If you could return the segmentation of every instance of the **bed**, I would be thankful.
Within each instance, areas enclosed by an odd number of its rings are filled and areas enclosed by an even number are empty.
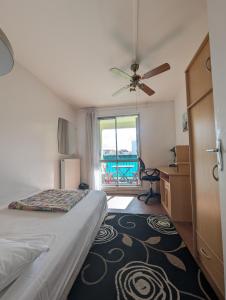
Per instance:
[[[4,237],[21,240],[32,239],[38,240],[49,245],[50,250],[39,257],[27,268],[23,274],[0,294],[0,300],[61,300],[66,299],[72,285],[86,257],[94,239],[107,212],[107,203],[105,193],[100,191],[92,191],[67,213],[42,212],[15,210],[10,210],[5,206],[0,208],[0,237]]]

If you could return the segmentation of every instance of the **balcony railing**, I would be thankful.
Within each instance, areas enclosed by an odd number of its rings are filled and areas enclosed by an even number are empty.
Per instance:
[[[121,155],[117,157],[117,161],[115,155],[106,155],[101,162],[101,171],[102,185],[115,186],[136,186],[140,184],[139,180],[138,171],[138,167],[137,156],[135,155]]]

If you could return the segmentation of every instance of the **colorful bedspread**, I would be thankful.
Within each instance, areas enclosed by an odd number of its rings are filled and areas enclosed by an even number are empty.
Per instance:
[[[26,210],[37,211],[60,212],[67,212],[83,198],[89,193],[89,190],[69,190],[49,189],[51,190],[46,190],[42,192],[25,199],[17,201],[11,202],[8,206],[9,209],[15,209]]]

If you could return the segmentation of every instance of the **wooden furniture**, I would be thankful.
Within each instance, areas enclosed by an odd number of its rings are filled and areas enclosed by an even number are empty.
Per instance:
[[[176,157],[176,161],[177,165],[179,163],[188,163],[188,165],[190,160],[189,157],[189,146],[187,145],[176,145],[175,148]]]
[[[176,159],[175,163],[175,167],[160,167],[160,183],[161,201],[162,205],[174,223],[177,230],[182,237],[185,243],[192,254],[194,253],[193,244],[192,215],[191,196],[190,171],[190,166],[189,145],[176,145],[175,148]]]
[[[60,185],[62,189],[77,189],[80,183],[80,159],[62,159],[60,162],[61,183],[61,185]]]
[[[160,184],[161,202],[163,206],[173,221],[182,222],[191,222],[192,217],[191,208],[190,183],[189,160],[189,146],[185,145],[176,146],[176,167],[162,167],[158,168],[160,172]]]
[[[209,38],[207,37],[192,60],[186,71],[187,97],[187,102],[189,126],[190,151],[191,163],[191,172],[193,221],[194,247],[196,251],[195,256],[198,262],[220,297],[224,298],[224,278],[221,223],[219,197],[219,190],[218,183],[214,178],[212,174],[213,168],[217,163],[217,155],[213,152],[207,152],[206,150],[216,147],[215,125],[214,120],[213,94],[211,72],[210,53]]]
[[[190,165],[189,150],[189,146],[187,145],[176,145],[175,147],[176,159],[175,163],[177,167],[177,169],[179,173],[183,173],[190,174]]]

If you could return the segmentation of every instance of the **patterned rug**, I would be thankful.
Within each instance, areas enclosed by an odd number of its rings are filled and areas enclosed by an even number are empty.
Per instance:
[[[101,300],[153,300],[206,299],[210,300],[218,299],[211,288],[170,221],[167,216],[153,215],[140,215],[115,213],[107,216],[98,234],[76,281],[71,290],[68,300],[92,300],[96,299]]]

